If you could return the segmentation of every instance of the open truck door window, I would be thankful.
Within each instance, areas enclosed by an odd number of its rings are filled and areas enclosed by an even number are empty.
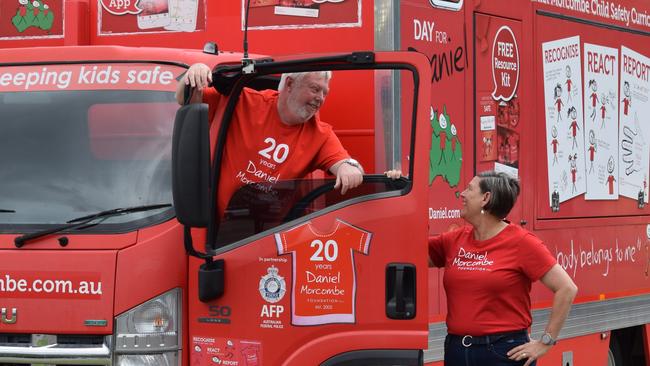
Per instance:
[[[225,114],[222,123],[228,125],[224,147],[221,170],[217,203],[218,216],[215,249],[238,242],[242,243],[267,235],[282,226],[291,225],[355,203],[407,194],[411,188],[410,171],[410,158],[412,151],[412,127],[414,123],[414,99],[417,74],[401,65],[395,65],[379,70],[358,69],[354,70],[321,70],[333,72],[328,91],[318,115],[320,121],[332,126],[334,133],[349,156],[359,162],[365,171],[363,183],[342,195],[340,189],[334,189],[336,176],[326,169],[314,167],[319,155],[298,158],[294,156],[308,151],[318,152],[305,146],[320,142],[305,140],[305,134],[294,135],[285,141],[282,136],[294,127],[299,130],[300,126],[283,126],[279,136],[258,136],[262,141],[251,156],[240,158],[239,143],[228,139],[240,139],[246,130],[238,124],[249,123],[238,119],[243,116],[236,108],[234,117]],[[399,104],[400,115],[384,113],[380,107],[370,114],[359,111],[359,106],[370,101],[365,99],[377,98],[386,103],[386,93],[397,85],[404,95]],[[242,98],[251,98],[249,87],[268,86],[269,77],[263,74],[240,83],[243,89],[233,91],[231,98],[240,98],[236,103],[242,103]],[[269,123],[282,123],[274,117],[269,117],[266,110],[257,116],[254,110],[248,112],[244,117],[265,120]],[[383,174],[390,169],[402,170],[403,179],[392,180]],[[350,88],[358,89],[352,93],[359,98],[344,100],[335,97]],[[363,89],[377,83],[379,94],[375,96]],[[307,168],[283,169],[282,164],[304,164]],[[255,97],[275,95],[274,91],[267,90],[260,93],[254,93]],[[289,177],[282,171],[303,172]],[[234,184],[238,189],[224,191]],[[270,114],[277,113],[275,104]],[[316,124],[312,118],[306,124]],[[281,78],[276,73],[276,82]],[[220,208],[222,202],[228,204]]]

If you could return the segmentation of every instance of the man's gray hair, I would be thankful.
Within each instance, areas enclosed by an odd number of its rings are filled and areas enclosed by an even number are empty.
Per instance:
[[[315,74],[319,76],[325,77],[328,82],[332,79],[332,72],[328,70],[326,71],[314,71],[306,72],[290,73],[286,73],[281,76],[281,79],[278,87],[278,91],[281,91],[284,87],[286,83],[286,79],[290,77],[296,82],[300,82],[306,75],[311,74]]]

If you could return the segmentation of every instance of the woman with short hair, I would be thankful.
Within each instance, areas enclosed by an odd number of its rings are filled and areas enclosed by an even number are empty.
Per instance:
[[[520,190],[518,181],[504,173],[489,171],[480,174],[472,179],[461,195],[462,203],[461,217],[471,225],[430,238],[429,243],[429,253],[433,266],[445,268],[443,282],[447,297],[447,322],[448,334],[445,340],[445,366],[459,366],[536,365],[535,361],[548,352],[555,343],[577,292],[577,287],[569,276],[558,264],[542,241],[533,234],[519,226],[511,224],[504,220],[514,205]],[[529,340],[529,329],[532,323],[530,291],[532,283],[539,280],[554,293],[551,314],[543,336],[538,340]]]

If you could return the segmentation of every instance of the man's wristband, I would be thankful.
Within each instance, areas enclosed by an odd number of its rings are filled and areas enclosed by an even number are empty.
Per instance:
[[[352,158],[348,158],[348,159],[343,160],[343,163],[350,165],[357,168],[358,169],[363,173],[364,173],[364,170],[361,165],[358,161]]]

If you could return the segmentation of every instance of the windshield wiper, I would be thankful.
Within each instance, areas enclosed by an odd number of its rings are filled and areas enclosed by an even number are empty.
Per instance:
[[[17,211],[13,210],[5,209],[0,209],[0,213],[14,213]]]
[[[16,237],[14,241],[15,246],[19,248],[23,246],[26,242],[55,233],[82,227],[87,225],[92,226],[91,222],[98,219],[103,219],[124,214],[160,209],[167,207],[171,207],[171,204],[157,204],[153,205],[148,205],[124,208],[118,208],[102,211],[97,213],[76,218],[69,220],[66,224],[55,227]]]

